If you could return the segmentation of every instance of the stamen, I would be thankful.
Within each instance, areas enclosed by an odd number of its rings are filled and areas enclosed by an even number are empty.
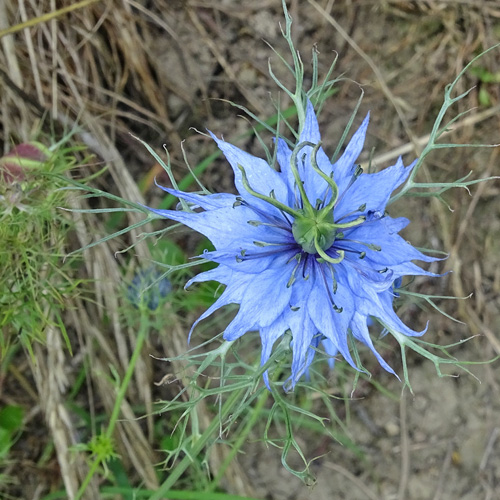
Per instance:
[[[341,250],[348,253],[360,255],[359,256],[360,259],[364,259],[366,255],[366,252],[364,251],[355,250],[350,248],[346,248]],[[349,240],[345,240],[343,241],[347,241]]]
[[[356,243],[360,245],[364,246],[371,250],[376,251],[381,251],[381,247],[378,245],[370,243],[366,243],[358,240],[349,239],[345,239],[342,241],[347,242]]]
[[[237,255],[236,257],[236,261],[239,265],[239,263],[244,261],[245,260],[244,258],[247,252],[245,247],[240,251],[240,255]]]
[[[270,213],[264,212],[240,197],[235,198],[237,201],[233,206],[238,202],[238,206],[242,205],[250,209],[263,218],[267,219],[274,223],[278,225],[281,221]],[[292,224],[288,217],[285,213],[281,212],[284,218],[291,228]]]
[[[287,251],[287,248],[282,248],[287,246],[290,250],[297,247],[295,243],[293,244],[286,244],[288,245],[283,244],[281,248],[267,251],[250,254],[242,254],[242,256],[236,255],[236,260],[238,263],[249,260],[253,260],[273,255],[280,254]]]
[[[309,279],[310,275],[311,274],[305,274],[308,262],[309,256],[311,254],[305,253],[305,258],[302,270],[302,275],[303,279],[307,281]]]
[[[256,246],[260,247],[277,246],[288,246],[291,244],[287,242],[285,243],[270,243],[256,240],[252,243]]]
[[[338,284],[335,275],[334,267],[329,262],[325,262],[330,271],[333,285],[333,293],[335,294],[337,290],[338,286]]]
[[[278,224],[271,223],[267,223],[257,220],[250,220],[246,222],[253,227],[265,226],[272,227],[279,229],[285,230],[290,233],[290,228],[286,226]]]
[[[346,214],[337,221],[340,221],[358,212],[364,212],[366,209],[366,203],[362,205],[357,209],[352,211]]]
[[[297,261],[297,263],[292,271],[290,278],[286,286],[287,288],[291,287],[296,280],[295,274],[300,265],[302,257],[302,253],[297,253],[294,257]]]
[[[359,165],[358,164],[349,183],[345,190],[343,192],[338,199],[336,203],[337,205],[341,201],[347,192],[357,179],[363,172],[363,168]]]
[[[336,304],[334,300],[330,289],[327,282],[326,276],[323,269],[323,266],[318,266],[321,276],[322,276],[326,291],[327,291],[328,297],[331,303],[333,308],[336,312],[340,313],[344,310],[341,306],[340,309]],[[332,277],[333,275],[333,270],[332,272]],[[336,291],[336,287],[335,285],[335,289]]]

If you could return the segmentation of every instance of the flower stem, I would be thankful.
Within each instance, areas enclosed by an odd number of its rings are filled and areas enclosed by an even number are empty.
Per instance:
[[[124,398],[134,371],[138,359],[142,350],[142,347],[147,337],[149,328],[149,319],[147,311],[147,306],[140,306],[140,326],[134,350],[118,392],[108,426],[106,430],[106,437],[111,438],[120,412],[122,402]]]
[[[235,406],[240,404],[241,397],[247,389],[243,388],[232,392],[229,397],[220,410],[219,418],[214,418],[200,437],[195,442],[180,462],[169,474],[167,478],[153,495],[148,500],[162,500],[166,497],[168,492],[176,482],[191,464],[194,457],[198,456],[209,441],[213,439],[213,434],[218,431],[220,422],[233,412]]]
[[[143,345],[147,337],[149,324],[149,320],[147,312],[147,308],[140,307],[141,314],[140,319],[140,326],[134,350],[123,379],[120,385],[115,401],[109,423],[104,435],[108,440],[112,437],[120,411],[122,402],[124,398],[134,371],[138,359],[142,350]],[[100,465],[110,457],[98,454],[94,459],[86,476],[73,500],[79,500],[82,496]]]
[[[232,447],[230,452],[226,457],[222,464],[220,465],[218,473],[212,481],[208,491],[213,491],[218,485],[227,468],[238,452],[254,426],[258,419],[270,393],[266,388],[262,388],[262,391],[247,423]]]

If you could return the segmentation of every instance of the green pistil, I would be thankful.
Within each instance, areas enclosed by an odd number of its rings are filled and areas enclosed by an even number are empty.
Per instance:
[[[242,184],[251,195],[268,203],[284,213],[293,217],[292,232],[294,239],[306,253],[318,255],[318,260],[333,264],[337,264],[343,260],[345,254],[344,250],[336,250],[337,257],[331,257],[325,252],[334,245],[335,240],[343,238],[342,229],[358,226],[366,220],[366,216],[361,216],[352,221],[344,223],[334,223],[334,208],[339,198],[339,192],[338,187],[334,180],[320,169],[317,163],[317,155],[322,143],[315,144],[308,141],[304,141],[298,144],[293,151],[290,160],[290,166],[301,200],[297,203],[301,208],[293,209],[277,200],[273,191],[267,196],[255,191],[250,185],[244,168],[240,164],[238,167],[242,174]],[[325,205],[328,195],[322,200],[317,200],[314,207],[307,196],[303,182],[300,176],[298,165],[298,157],[304,147],[311,147],[310,162],[313,169],[328,185],[330,193],[329,203]],[[295,273],[300,263],[300,259],[293,272],[288,285],[289,287],[295,280]],[[361,174],[362,170],[358,168],[354,174],[352,182]],[[268,246],[265,242],[253,242],[258,246]],[[258,225],[258,221],[249,221],[249,224]]]
[[[318,246],[317,249],[317,253],[320,255],[321,259],[332,264],[337,264],[341,262],[344,259],[345,253],[343,250],[337,250],[338,256],[337,258],[334,258],[328,255]]]
[[[238,164],[238,167],[242,174],[242,181],[243,185],[249,194],[268,203],[277,208],[281,211],[295,217],[300,213],[296,210],[291,209],[291,208],[275,199],[274,194],[271,190],[270,197],[257,192],[250,186],[245,170],[242,166]]]

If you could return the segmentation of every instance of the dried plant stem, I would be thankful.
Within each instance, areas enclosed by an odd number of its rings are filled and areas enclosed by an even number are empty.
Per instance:
[[[87,6],[101,0],[84,0],[60,9],[56,10],[35,18],[30,19],[26,21],[0,31],[0,38],[1,38],[7,35],[16,33],[24,29],[32,27],[37,25],[51,20],[61,16],[65,14]]]
[[[414,145],[415,149],[418,149],[414,136],[408,124],[408,122],[399,103],[388,86],[382,73],[378,66],[368,55],[342,27],[337,21],[314,0],[307,0],[317,11],[321,13],[324,17],[339,33],[354,50],[364,59],[375,75],[378,81],[382,91],[386,96],[394,107],[407,135],[411,140]]]
[[[64,388],[68,381],[65,373],[66,357],[60,331],[53,327],[47,329],[47,337],[46,347],[38,344],[34,346],[36,350],[36,362],[32,363],[32,370],[37,387],[40,404],[44,411],[47,424],[50,430],[56,451],[62,479],[69,499],[74,500],[79,481],[79,475],[86,467],[81,456],[73,455],[69,449],[76,444],[74,438],[77,434],[73,427],[71,419],[64,405]],[[88,498],[98,498],[96,489],[92,486],[88,493]],[[91,482],[92,476],[90,476],[87,487]]]

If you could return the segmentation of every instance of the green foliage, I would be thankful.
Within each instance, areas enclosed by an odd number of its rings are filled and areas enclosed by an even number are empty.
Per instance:
[[[32,353],[32,342],[44,342],[46,328],[52,325],[61,326],[60,313],[69,297],[76,293],[77,282],[69,273],[75,262],[75,258],[65,260],[64,246],[72,224],[58,207],[65,204],[66,193],[60,189],[66,184],[64,174],[75,166],[75,154],[79,148],[57,148],[44,150],[45,159],[37,163],[34,169],[32,162],[27,165],[23,158],[15,156],[7,162],[3,157],[7,169],[13,165],[23,170],[15,177],[8,176],[9,170],[4,171],[6,178],[0,188],[0,343],[0,349],[2,360],[16,343],[20,342],[23,347]],[[66,336],[67,348],[71,348]]]
[[[491,93],[491,87],[487,84],[496,84],[500,83],[500,72],[493,73],[486,68],[482,66],[475,66],[470,68],[470,73],[476,76],[483,85],[480,86],[478,93],[478,99],[480,104],[485,107],[490,106],[492,102]]]
[[[333,396],[325,390],[326,378],[312,366],[310,382],[300,382],[294,395],[283,395],[281,375],[290,361],[289,340],[288,336],[275,348],[269,362],[261,367],[249,335],[237,343],[223,342],[210,349],[207,342],[176,358],[167,358],[163,361],[182,364],[184,372],[176,375],[184,381],[179,393],[170,400],[158,405],[157,410],[167,421],[168,434],[161,439],[165,471],[160,472],[163,482],[157,491],[148,493],[150,500],[165,498],[189,498],[189,491],[177,497],[173,488],[189,469],[193,477],[199,478],[197,497],[210,498],[231,460],[242,447],[246,438],[258,428],[264,442],[281,450],[283,466],[308,484],[314,483],[308,458],[295,437],[305,429],[311,433],[336,439],[362,459],[363,453],[348,436],[347,429],[336,413]],[[304,89],[304,66],[293,44],[291,33],[291,20],[283,0],[286,24],[282,34],[289,45],[292,63],[277,53],[280,60],[294,76],[295,88],[290,90],[277,78],[270,66],[270,74],[276,83],[292,100],[293,106],[286,110],[275,104],[276,114],[268,120],[262,120],[241,106],[231,103],[257,121],[254,131],[272,165],[275,154],[267,149],[259,133],[264,130],[278,136],[282,125],[297,136],[297,130],[289,122],[297,116],[300,131],[304,123],[306,97],[320,107],[325,98],[334,93],[333,63],[321,83],[318,74],[317,54],[313,50],[313,71],[311,87]],[[173,281],[174,289],[169,298],[173,314],[209,306],[221,291],[215,283],[205,283],[186,294],[179,287],[191,274],[195,265],[205,269],[213,265],[200,257],[188,260],[183,250],[171,237],[171,231],[178,225],[167,225],[163,219],[161,229],[143,235],[143,239],[150,238],[153,258],[163,273],[159,279],[167,277]],[[140,348],[150,327],[161,329],[161,325],[148,318],[147,312],[141,307],[138,341],[125,378],[116,381],[117,397],[109,425],[103,433],[93,438],[84,448],[92,457],[92,468],[77,497],[81,497],[88,483],[101,466],[108,466],[114,477],[114,485],[108,491],[140,498],[147,491],[130,488],[121,478],[120,463],[114,451],[111,435],[119,415],[120,405],[128,386]],[[462,114],[443,124],[445,115],[451,106],[467,94],[451,97],[457,83],[470,66],[463,70],[446,90],[444,103],[435,122],[430,139],[408,180],[392,202],[406,195],[441,197],[442,193],[454,187],[466,187],[486,179],[474,180],[460,179],[446,183],[422,183],[415,180],[423,160],[435,149],[469,146],[438,143],[443,134]],[[85,213],[123,213],[127,211],[143,212],[144,220],[125,228],[112,227],[111,234],[87,246],[88,248],[154,221],[158,217],[137,203],[73,181],[71,188],[89,198],[102,197],[121,204],[121,208],[80,210]],[[447,351],[451,346],[437,346],[390,331],[401,347],[404,383],[409,386],[406,348],[412,349],[433,363],[440,376],[443,363],[467,369]],[[168,153],[165,161],[148,144],[138,139],[165,171],[175,189],[186,190],[196,183],[203,194],[206,190],[197,178],[220,153],[214,153],[194,168],[178,183],[173,174]],[[231,452],[212,481],[204,477],[203,470],[210,448],[219,443],[230,445]],[[435,299],[447,299],[400,290],[402,295],[409,295],[446,315],[436,303]],[[214,410],[215,416],[205,429],[200,425],[199,412],[202,404]],[[338,157],[347,138],[361,100],[361,96],[332,158]],[[321,400],[326,415],[317,415],[311,404],[310,393],[314,390]],[[172,208],[175,198],[167,194],[159,205],[161,209]],[[262,374],[269,369],[271,382],[269,391],[262,385]],[[303,468],[292,467],[290,457],[293,452],[302,460]],[[122,316],[130,325],[138,320],[134,310]],[[200,255],[209,245],[203,240],[195,254]],[[353,355],[361,367],[360,353],[353,346]],[[354,384],[362,377],[368,380],[369,374],[356,373]],[[349,395],[335,396],[348,406]],[[375,387],[393,397],[386,389],[372,382]],[[192,210],[185,201],[181,201],[183,210]],[[220,339],[214,338],[209,341],[216,344]],[[440,351],[441,357],[430,351]]]
[[[7,456],[13,444],[16,439],[16,435],[20,432],[23,422],[24,412],[23,408],[13,405],[8,405],[1,409],[0,410],[0,464]]]
[[[471,176],[472,172],[461,178],[447,182],[418,182],[415,180],[421,166],[429,154],[438,149],[481,148],[488,148],[495,147],[498,145],[484,144],[458,144],[438,142],[445,132],[451,129],[452,125],[468,112],[460,113],[452,118],[443,125],[445,116],[452,106],[465,97],[470,93],[471,89],[457,96],[452,97],[458,83],[467,71],[471,70],[479,59],[491,51],[499,48],[500,44],[496,44],[477,56],[464,67],[453,81],[446,88],[443,103],[434,123],[429,139],[406,182],[397,194],[392,196],[388,204],[390,204],[406,195],[422,197],[434,197],[446,204],[441,195],[448,190],[455,188],[462,188],[468,190],[469,186],[497,178],[495,177],[467,180]]]

